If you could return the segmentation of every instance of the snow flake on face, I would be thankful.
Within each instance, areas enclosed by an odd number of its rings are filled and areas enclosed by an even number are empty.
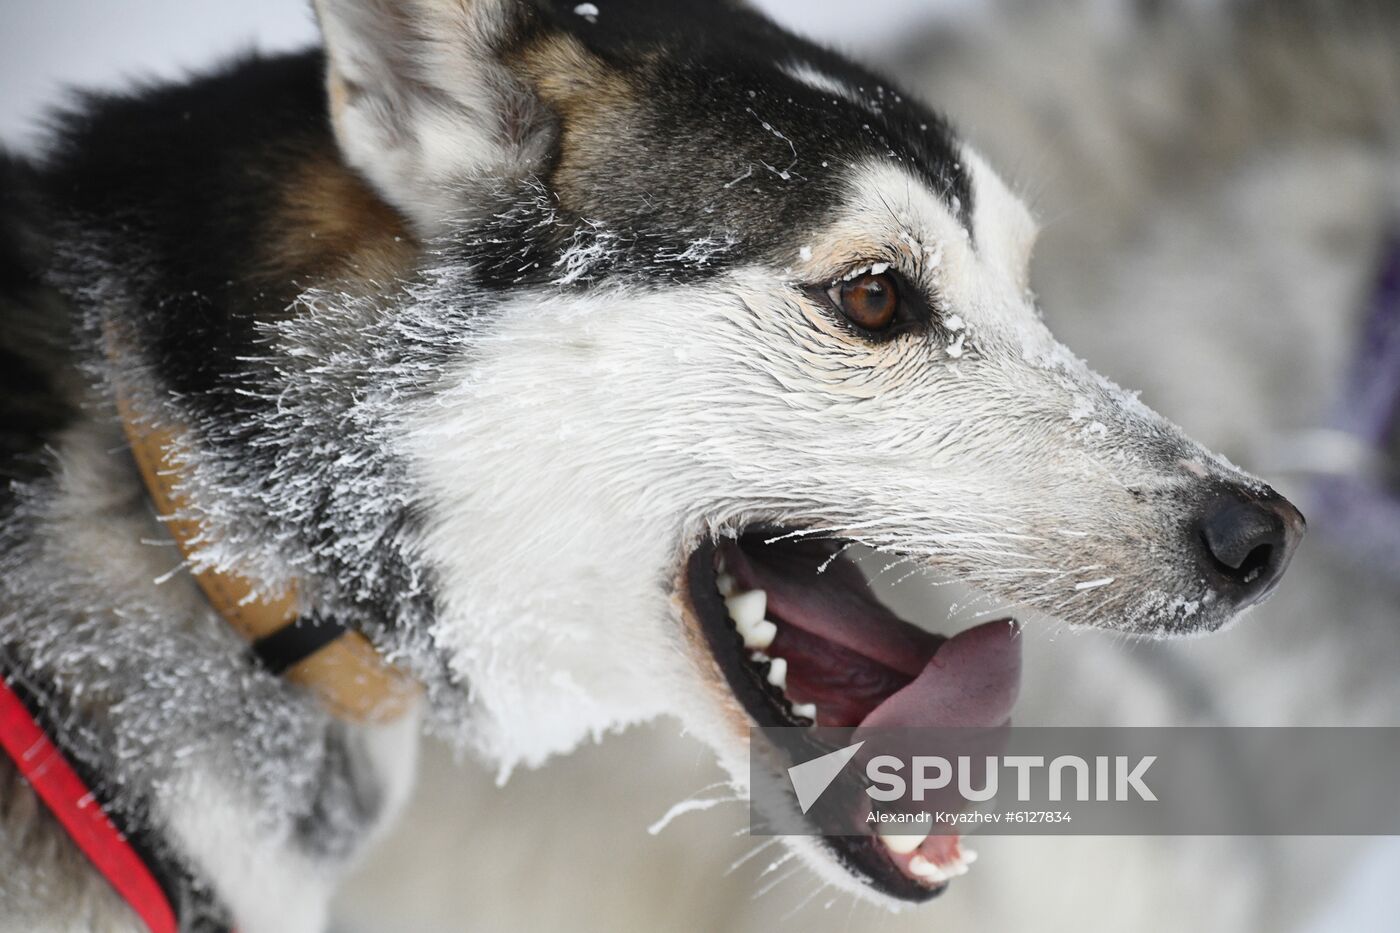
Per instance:
[[[810,261],[813,255],[813,251],[811,245],[805,245],[799,248],[799,258],[804,262]]]
[[[692,268],[704,268],[716,257],[726,253],[738,243],[737,238],[730,233],[720,236],[700,236],[690,242],[684,250],[676,251],[659,250],[656,255],[657,262],[667,264],[676,264]]]
[[[754,169],[752,165],[748,165],[743,173],[742,173],[723,185],[723,188],[729,189],[752,176]]]
[[[966,349],[965,344],[966,334],[960,333],[945,347],[945,351],[950,358],[959,359],[964,355]]]
[[[592,3],[580,3],[574,7],[574,14],[582,17],[590,23],[596,23],[600,12],[598,7]]]
[[[784,168],[779,168],[764,161],[760,160],[766,169],[785,181],[790,180],[794,177],[802,178],[792,171],[799,161],[799,157],[794,142],[777,128],[761,117],[751,108],[746,108],[747,112],[759,122],[763,129],[788,146],[791,152],[792,158],[789,164]]]
[[[819,92],[852,102],[860,102],[859,96],[849,87],[833,76],[808,63],[797,61],[783,65],[781,69],[787,76],[800,83]]]
[[[593,279],[595,270],[605,264],[612,256],[619,244],[617,235],[600,227],[576,231],[569,245],[552,265],[558,274],[554,281],[556,285],[567,286]]]
[[[943,260],[943,251],[941,242],[930,246],[914,235],[907,229],[901,229],[898,233],[898,237],[909,249],[911,253],[926,269],[931,271],[940,267]],[[907,224],[907,221],[901,218],[901,224]]]
[[[1167,611],[1170,616],[1180,618],[1184,620],[1195,617],[1200,610],[1203,601],[1191,599],[1174,598],[1167,605]]]
[[[1204,479],[1209,475],[1208,471],[1199,459],[1192,458],[1190,459],[1182,458],[1178,462],[1182,469],[1194,476]]]

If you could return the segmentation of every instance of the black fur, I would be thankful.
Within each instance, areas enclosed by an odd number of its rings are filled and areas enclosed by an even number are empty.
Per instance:
[[[0,337],[0,459],[0,517],[12,507],[13,483],[33,479],[43,471],[43,448],[74,416],[74,404],[65,389],[65,371],[71,370],[70,335],[67,306],[44,285],[42,274],[47,262],[48,245],[34,193],[36,178],[31,166],[0,152]]]
[[[595,23],[576,14],[570,2],[542,3],[540,29],[567,32],[642,90],[641,119],[629,119],[613,151],[596,154],[572,214],[562,212],[549,196],[553,178],[547,174],[542,198],[528,192],[507,199],[486,227],[456,244],[481,271],[481,283],[496,290],[551,280],[561,251],[580,237],[601,233],[616,239],[608,260],[580,283],[585,285],[613,275],[698,279],[756,259],[786,265],[805,232],[823,224],[846,194],[850,167],[862,161],[888,159],[908,168],[951,206],[971,233],[972,189],[953,134],[943,118],[897,91],[873,71],[786,32],[761,15],[721,0],[708,3],[665,3],[627,0],[611,3]],[[862,108],[790,77],[781,67],[801,62],[841,81],[868,103]],[[728,245],[697,265],[671,261],[701,238]]]
[[[88,94],[80,107],[62,116],[42,182],[46,201],[65,234],[78,243],[97,243],[101,263],[116,271],[131,294],[129,305],[145,312],[135,320],[135,341],[155,359],[167,388],[187,397],[206,414],[236,418],[240,405],[236,391],[246,358],[257,349],[256,321],[277,316],[295,294],[293,282],[271,290],[248,266],[269,232],[275,186],[299,159],[332,146],[325,111],[320,52],[274,58],[250,58],[188,83],[147,87],[128,94]],[[61,265],[57,272],[68,279],[90,275],[88,268],[71,270]]]
[[[893,90],[873,72],[785,32],[758,14],[722,2],[664,4],[632,0],[611,3],[596,25],[573,13],[572,2],[543,4],[537,29],[568,31],[616,68],[647,86],[646,118],[598,165],[586,204],[540,228],[537,214],[517,210],[474,234],[465,231],[457,244],[481,265],[483,284],[498,288],[538,282],[575,234],[605,228],[626,246],[600,274],[675,269],[662,258],[682,254],[700,236],[733,243],[702,266],[687,266],[688,277],[718,272],[737,262],[788,256],[796,239],[828,217],[833,202],[844,195],[845,171],[856,160],[890,157],[921,175],[967,219],[973,196],[951,132],[939,116]],[[234,422],[256,400],[241,392],[249,375],[246,359],[259,353],[258,322],[278,318],[297,293],[296,282],[268,282],[247,265],[275,228],[274,190],[292,166],[314,153],[333,153],[324,96],[322,54],[312,51],[289,56],[248,58],[188,83],[145,87],[128,94],[93,94],[61,118],[41,187],[54,218],[83,241],[100,243],[102,264],[121,272],[140,316],[137,337],[156,362],[167,388],[186,397],[199,414]],[[787,76],[776,66],[802,60],[843,80],[872,102],[874,113],[834,99]],[[518,247],[523,241],[537,250],[523,263]],[[538,227],[535,237],[522,236],[522,225]]]
[[[551,0],[540,5],[549,24],[574,36],[617,69],[644,77],[651,121],[637,131],[638,146],[625,174],[627,184],[644,188],[656,203],[641,221],[665,225],[665,217],[694,217],[698,212],[697,193],[715,197],[720,221],[745,235],[750,250],[767,252],[791,247],[792,237],[823,218],[840,192],[843,170],[854,161],[888,157],[909,168],[956,208],[967,227],[973,202],[969,175],[961,164],[954,135],[944,118],[902,93],[878,71],[792,34],[758,13],[728,0],[659,3],[652,0],[613,0],[594,23],[576,14],[569,0]],[[790,78],[780,67],[801,62],[839,80],[869,103],[872,113]],[[780,130],[797,150],[794,172],[805,180],[791,185],[767,169],[724,194],[711,191],[710,182],[730,180],[758,159],[781,168],[793,160],[793,152],[762,125],[766,122]],[[598,212],[617,184],[600,183]],[[599,179],[618,174],[613,165],[598,165]]]
[[[280,233],[279,185],[310,158],[336,158],[324,100],[322,53],[313,50],[275,58],[247,57],[188,83],[147,87],[128,94],[93,94],[59,119],[59,130],[38,186],[63,244],[49,273],[92,323],[107,312],[84,292],[96,276],[108,276],[122,288],[122,322],[162,391],[179,397],[185,423],[200,431],[203,443],[262,483],[278,468],[278,447],[257,434],[257,415],[276,403],[260,390],[270,374],[253,359],[267,357],[262,326],[283,316],[305,283],[273,279],[254,259]],[[413,572],[388,548],[374,577],[383,584],[348,612],[360,620],[391,626],[403,613],[404,582]],[[336,534],[333,502],[315,509],[322,520],[316,527],[295,529],[314,549],[324,536]],[[91,329],[78,335],[89,359],[100,351],[102,335]],[[324,567],[329,580],[361,578],[364,567]],[[412,513],[394,518],[398,530],[414,524]],[[431,608],[421,604],[412,611],[417,618],[431,617]]]

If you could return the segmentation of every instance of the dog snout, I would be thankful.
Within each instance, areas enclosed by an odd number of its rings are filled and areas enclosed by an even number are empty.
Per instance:
[[[1261,493],[1233,486],[1208,501],[1195,524],[1201,550],[1201,559],[1216,590],[1229,599],[1240,609],[1258,603],[1270,594],[1280,580],[1305,532],[1306,524],[1302,515],[1289,501],[1271,490]]]

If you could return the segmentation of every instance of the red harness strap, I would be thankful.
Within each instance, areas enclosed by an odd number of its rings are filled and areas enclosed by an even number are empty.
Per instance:
[[[24,777],[66,831],[72,840],[153,933],[177,933],[178,923],[167,896],[141,857],[119,832],[82,778],[78,775],[6,679],[0,675],[0,744]]]

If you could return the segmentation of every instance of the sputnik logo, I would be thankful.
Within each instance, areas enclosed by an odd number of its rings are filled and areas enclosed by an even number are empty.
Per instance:
[[[802,813],[807,813],[820,797],[833,782],[863,745],[862,741],[788,768],[789,777]]]

